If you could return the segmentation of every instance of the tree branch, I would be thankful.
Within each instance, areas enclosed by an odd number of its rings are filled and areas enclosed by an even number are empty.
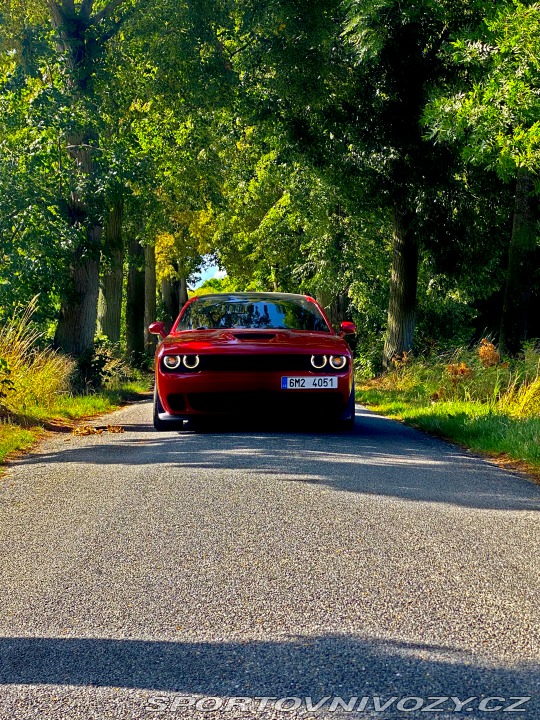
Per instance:
[[[9,242],[13,242],[16,237],[19,233],[23,227],[24,223],[24,220],[21,220],[21,221],[14,229],[10,239]]]
[[[51,16],[54,29],[58,29],[63,23],[63,16],[61,7],[53,0],[47,0],[47,5],[49,9]]]
[[[62,11],[63,17],[70,16],[72,17],[76,15],[75,9],[74,0],[62,0]]]
[[[94,1],[95,0],[82,0],[80,7],[80,14],[86,17],[86,18],[90,18],[92,12]]]
[[[124,0],[110,0],[110,2],[100,11],[94,15],[91,19],[92,24],[97,25],[103,20],[108,18],[119,7],[126,1]]]
[[[230,59],[234,58],[235,56],[243,51],[255,43],[256,40],[261,39],[256,36],[253,36],[246,42],[231,53],[227,53]]]
[[[148,0],[140,0],[136,4],[126,10],[122,16],[116,21],[108,31],[101,36],[101,42],[106,42],[109,40],[117,33],[121,26],[125,24],[129,18],[133,16],[136,12],[148,2]]]

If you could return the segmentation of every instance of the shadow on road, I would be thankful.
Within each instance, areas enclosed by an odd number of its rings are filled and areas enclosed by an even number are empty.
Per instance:
[[[156,433],[149,425],[125,424],[126,433],[121,435],[77,438],[77,447],[64,446],[61,450],[39,452],[21,459],[15,464],[30,465],[52,463],[86,463],[98,465],[165,466],[169,468],[242,471],[244,477],[270,475],[285,482],[311,483],[341,491],[436,503],[446,503],[481,509],[536,511],[540,509],[540,487],[520,477],[504,471],[447,443],[428,436],[388,419],[357,408],[356,426],[352,432],[340,434],[332,431],[295,431],[271,424],[255,426],[223,422],[207,428],[206,432],[180,432]],[[213,477],[207,472],[200,475],[200,482],[209,482]]]
[[[534,706],[540,685],[540,669],[536,664],[505,669],[481,666],[473,657],[448,648],[391,641],[378,641],[350,636],[293,637],[282,641],[219,642],[169,642],[136,640],[35,638],[0,638],[0,684],[43,684],[132,688],[223,697],[228,696],[312,697],[315,701],[327,696],[357,696],[405,697],[454,696],[463,700],[469,697],[496,696],[504,698],[534,696],[527,706],[526,717],[537,717]],[[391,710],[384,713],[384,718],[394,717]],[[479,705],[477,701],[470,704],[473,709]],[[467,716],[478,717],[474,711]]]

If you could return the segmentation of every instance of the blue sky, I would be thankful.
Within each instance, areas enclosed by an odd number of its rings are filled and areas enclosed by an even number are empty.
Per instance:
[[[220,270],[218,266],[212,265],[201,271],[200,275],[200,279],[193,285],[193,290],[201,285],[207,280],[214,277],[224,277],[225,273],[224,271]]]

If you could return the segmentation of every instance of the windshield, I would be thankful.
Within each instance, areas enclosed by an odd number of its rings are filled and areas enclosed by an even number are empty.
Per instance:
[[[216,329],[284,329],[329,332],[329,328],[321,314],[314,304],[302,298],[292,299],[252,298],[228,297],[222,299],[214,297],[197,300],[188,305],[175,330]]]

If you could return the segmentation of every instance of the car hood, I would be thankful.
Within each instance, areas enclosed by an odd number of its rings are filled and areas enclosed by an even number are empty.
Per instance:
[[[277,353],[338,354],[351,355],[350,348],[342,338],[332,333],[328,333],[275,329],[264,330],[222,329],[185,331],[168,336],[160,345],[160,352],[170,352],[176,350],[180,353],[188,352],[207,353],[254,354],[263,352],[270,354]]]

